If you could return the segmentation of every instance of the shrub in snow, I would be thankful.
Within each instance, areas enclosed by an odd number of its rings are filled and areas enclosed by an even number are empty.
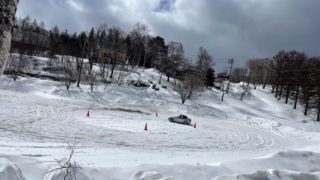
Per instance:
[[[22,173],[19,167],[18,166],[7,159],[5,158],[0,158],[0,179],[3,180],[26,180],[26,179]]]
[[[76,142],[76,137],[72,145],[68,143],[68,145],[69,157],[67,158],[59,159],[61,160],[56,159],[52,161],[46,161],[48,162],[52,162],[54,163],[50,170],[46,173],[42,179],[49,180],[58,180],[62,179],[67,180],[65,179],[72,180],[90,180],[89,176],[86,173],[81,167],[77,165],[76,161],[72,158],[75,152],[77,143]]]
[[[60,160],[59,160],[55,163],[53,165],[46,175],[42,178],[45,180],[62,180],[66,179],[71,180],[90,180],[90,176],[88,175],[87,174],[83,168],[82,168],[74,162],[72,163],[68,162],[69,159],[65,158],[64,158]]]

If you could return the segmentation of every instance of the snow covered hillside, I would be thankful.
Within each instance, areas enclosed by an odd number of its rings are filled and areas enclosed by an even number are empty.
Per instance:
[[[230,93],[221,101],[220,91],[216,89],[208,89],[198,93],[183,105],[178,95],[173,89],[173,80],[167,82],[164,76],[157,92],[150,86],[159,80],[159,73],[154,69],[133,69],[125,78],[124,84],[112,83],[99,83],[91,93],[89,84],[82,83],[78,89],[74,83],[67,92],[66,87],[55,81],[21,76],[16,82],[4,75],[0,79],[0,180],[16,180],[63,179],[66,172],[52,170],[67,161],[70,154],[68,147],[76,140],[75,152],[72,157],[72,164],[76,163],[75,174],[78,180],[117,180],[142,179],[146,180],[169,179],[183,180],[208,179],[320,179],[320,124],[314,122],[312,117],[303,116],[301,110],[292,110],[292,105],[278,102],[270,92],[270,88],[253,90],[240,101],[239,84],[232,84]],[[191,125],[186,125],[168,122],[168,117],[180,115],[185,114],[192,119]],[[131,81],[138,81],[149,86],[134,86]]]

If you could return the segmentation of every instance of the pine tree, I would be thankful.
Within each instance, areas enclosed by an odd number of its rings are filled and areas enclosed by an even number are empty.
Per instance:
[[[100,36],[100,41],[102,41],[106,39],[107,35],[105,30],[103,30]]]
[[[96,45],[97,45],[96,42],[96,37],[94,28],[92,28],[90,32],[89,31],[89,35],[86,49],[88,55],[89,63],[89,73],[91,73],[94,60],[95,60],[96,56],[95,57],[97,48]]]
[[[206,85],[211,87],[212,85],[213,87],[214,79],[215,79],[214,76],[214,69],[210,68],[209,68],[206,73]]]

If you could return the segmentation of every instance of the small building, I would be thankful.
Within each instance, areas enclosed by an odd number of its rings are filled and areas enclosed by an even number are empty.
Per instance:
[[[223,83],[224,83],[224,79],[222,78],[216,78],[214,82],[214,86],[215,88],[220,89]]]
[[[174,77],[178,79],[183,79],[183,78],[185,74],[185,72],[183,67],[180,66],[176,68],[174,73]]]
[[[195,69],[191,68],[188,67],[184,68],[180,66],[179,66],[175,69],[174,73],[174,77],[178,79],[182,79],[186,76],[190,75],[194,75],[202,78],[202,77],[199,71]]]
[[[126,46],[123,44],[117,44],[113,45],[113,43],[107,40],[101,40],[98,46],[98,54],[97,63],[105,63],[110,64],[113,57],[114,58],[115,58],[118,63],[122,62],[125,63],[126,59]]]

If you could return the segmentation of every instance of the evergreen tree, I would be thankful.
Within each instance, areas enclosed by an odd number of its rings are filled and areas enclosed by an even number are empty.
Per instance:
[[[205,82],[207,86],[211,86],[209,87],[213,86],[214,80],[215,80],[214,75],[214,71],[215,73],[214,69],[210,68],[209,68],[206,73],[206,82]]]
[[[94,60],[95,62],[96,57],[97,45],[96,40],[96,36],[94,28],[93,27],[89,33],[89,35],[86,49],[89,61],[89,73],[91,73],[93,64]]]
[[[102,41],[105,40],[107,36],[106,32],[107,31],[103,30],[99,38],[101,42]]]
[[[130,35],[127,35],[125,39],[126,51],[126,56],[127,56],[126,58],[128,59],[125,59],[130,61],[127,63],[132,64],[133,54],[132,42],[131,37]]]
[[[51,54],[50,54],[52,58],[55,54],[59,53],[58,52],[58,48],[60,41],[59,29],[57,25],[55,25],[49,32],[49,36],[50,46]]]

